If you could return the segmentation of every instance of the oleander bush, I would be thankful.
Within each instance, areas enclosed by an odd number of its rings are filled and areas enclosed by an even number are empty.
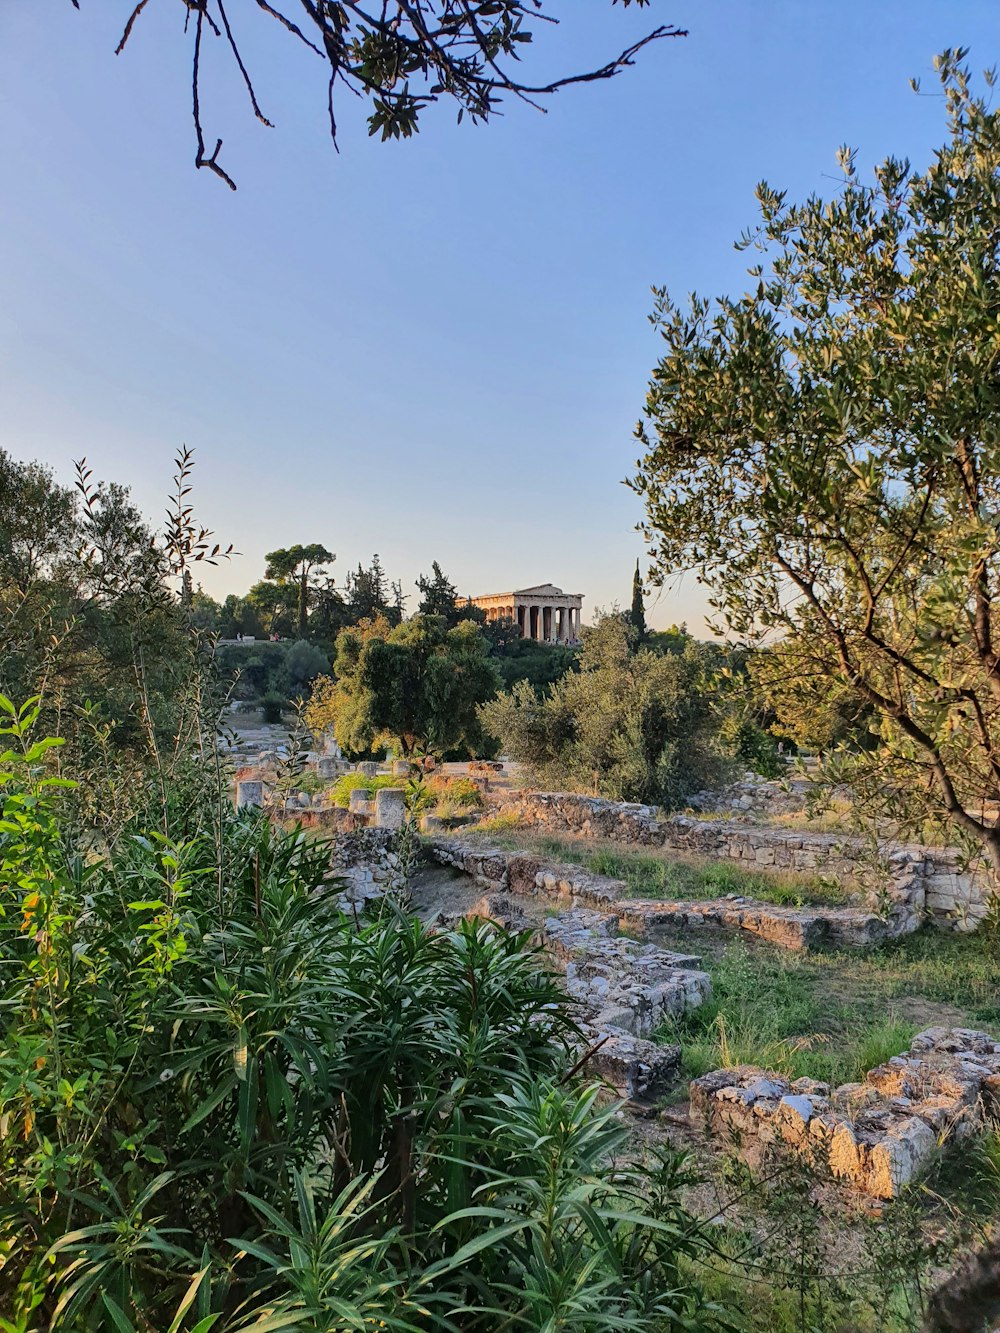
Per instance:
[[[433,933],[391,901],[361,926],[337,910],[328,846],[212,799],[186,804],[183,834],[175,830],[169,802],[165,829],[125,823],[113,841],[78,831],[71,779],[56,776],[57,739],[33,739],[38,701],[18,708],[3,698],[0,730],[9,746],[0,759],[0,957],[5,982],[0,1027],[0,1326],[5,1330],[323,1330],[551,1330],[706,1329],[725,1326],[683,1264],[706,1248],[706,1234],[678,1203],[684,1164],[670,1153],[641,1168],[623,1162],[621,1123],[572,1076],[577,1036],[560,991],[528,938],[484,923]]]

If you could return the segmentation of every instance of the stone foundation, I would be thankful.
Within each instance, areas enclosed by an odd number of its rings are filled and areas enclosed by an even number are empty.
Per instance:
[[[844,835],[800,832],[734,821],[697,819],[681,815],[663,817],[651,806],[614,802],[572,793],[512,792],[495,794],[493,811],[514,814],[524,826],[605,839],[635,846],[664,847],[717,860],[734,860],[750,869],[769,869],[808,874],[824,873],[860,886],[872,877],[862,841]],[[947,929],[974,930],[988,913],[989,883],[981,868],[964,869],[960,855],[951,849],[887,843],[880,846],[882,865],[877,886],[866,889],[869,906],[887,919],[889,936],[909,933],[927,919]]]
[[[429,843],[431,857],[465,872],[486,892],[546,897],[569,905],[594,907],[614,916],[619,925],[645,933],[660,927],[688,930],[709,928],[737,930],[794,950],[825,947],[869,948],[896,934],[890,921],[862,908],[796,908],[775,906],[733,896],[712,901],[661,901],[629,898],[627,885],[622,881],[594,874],[574,865],[548,862],[537,856],[448,839]]]
[[[908,1052],[869,1072],[864,1083],[843,1085],[835,1089],[809,1079],[790,1080],[752,1066],[718,1070],[691,1081],[690,1114],[693,1122],[713,1134],[729,1137],[745,1159],[757,1163],[776,1150],[791,1150],[817,1167],[879,1199],[893,1198],[925,1169],[939,1145],[972,1132],[981,1125],[984,1109],[995,1110],[1000,1086],[1000,1043],[983,1033],[965,1029],[931,1028],[915,1037]]]
[[[362,913],[372,904],[388,894],[402,896],[405,892],[409,868],[406,855],[397,833],[392,830],[362,828],[355,831],[341,834],[336,840],[331,858],[332,871],[343,883],[338,888],[339,906],[347,913]]]
[[[621,924],[644,933],[658,927],[687,930],[715,929],[740,931],[791,950],[832,948],[861,949],[874,947],[888,938],[891,932],[886,919],[860,909],[811,908],[793,908],[753,902],[738,898],[726,898],[704,902],[694,901],[675,902],[632,900],[616,904]]]

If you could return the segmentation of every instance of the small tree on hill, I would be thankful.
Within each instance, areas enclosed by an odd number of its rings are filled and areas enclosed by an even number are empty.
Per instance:
[[[696,569],[733,630],[747,639],[771,632],[782,648],[770,658],[786,677],[825,690],[848,689],[878,717],[881,745],[875,753],[856,752],[850,770],[860,795],[884,801],[916,831],[930,817],[983,853],[1000,874],[1000,621],[1000,321],[1000,112],[972,93],[962,50],[938,58],[950,136],[923,174],[890,157],[867,186],[856,175],[853,154],[843,149],[844,187],[830,203],[814,197],[796,206],[765,184],[758,188],[762,222],[743,243],[761,252],[746,294],[679,307],[659,291],[656,320],[667,348],[651,382],[635,487],[646,500],[647,524],[659,570]]]
[[[351,624],[385,615],[392,623],[397,624],[401,621],[403,613],[403,600],[401,588],[390,584],[381,563],[379,555],[375,553],[370,566],[366,568],[359,563],[357,570],[348,575],[347,585],[349,613]]]
[[[309,578],[313,570],[333,562],[335,556],[319,543],[304,546],[299,544],[292,547],[279,549],[267,554],[265,577],[280,583],[293,582],[297,583],[297,609],[296,614],[298,637],[303,638],[307,635],[308,619]]]

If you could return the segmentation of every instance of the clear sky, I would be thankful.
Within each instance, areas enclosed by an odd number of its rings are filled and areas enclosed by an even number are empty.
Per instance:
[[[673,21],[691,35],[650,48],[615,82],[570,89],[550,101],[547,116],[516,106],[487,127],[456,126],[451,109],[427,112],[418,138],[388,146],[366,138],[359,111],[343,102],[340,155],[329,144],[321,63],[243,0],[229,3],[271,131],[254,121],[221,49],[206,56],[205,134],[221,137],[238,193],[193,166],[189,53],[177,0],[152,0],[122,57],[112,54],[132,0],[0,0],[0,443],[16,456],[45,460],[68,482],[73,460],[85,455],[98,476],[128,482],[147,513],[160,514],[177,446],[196,449],[198,513],[242,558],[204,577],[213,595],[242,590],[261,576],[266,549],[319,540],[337,553],[337,578],[376,551],[407,590],[434,559],[471,595],[550,581],[586,596],[585,609],[629,600],[641,506],[621,482],[636,459],[632,433],[658,346],[647,320],[654,283],[677,293],[742,290],[744,261],[730,244],[754,215],[753,187],[762,177],[795,196],[836,188],[835,148],[844,141],[859,149],[859,167],[895,151],[922,165],[944,136],[941,99],[910,93],[910,75],[933,93],[932,56],[946,45],[969,45],[976,70],[1000,57],[1000,13],[995,0],[666,0],[624,11],[605,0],[556,0],[561,28],[541,33],[527,71],[545,77],[599,64],[652,25]],[[704,604],[691,578],[661,594],[649,617],[658,627],[683,619],[700,631]]]

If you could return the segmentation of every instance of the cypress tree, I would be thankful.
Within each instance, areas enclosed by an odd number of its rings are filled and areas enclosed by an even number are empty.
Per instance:
[[[647,630],[645,617],[643,588],[638,559],[637,559],[633,582],[631,610],[629,620],[636,630],[640,643],[646,638]]]

